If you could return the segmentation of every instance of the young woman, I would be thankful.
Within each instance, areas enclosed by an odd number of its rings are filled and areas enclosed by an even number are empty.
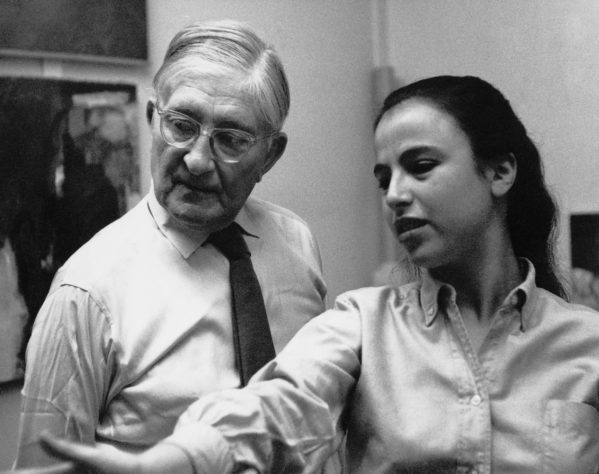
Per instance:
[[[494,87],[479,78],[442,76],[426,79],[397,90],[388,97],[376,123],[375,140],[377,156],[375,175],[388,203],[388,217],[400,243],[421,272],[418,280],[400,287],[365,288],[341,295],[333,308],[306,325],[276,359],[259,372],[247,389],[227,391],[201,398],[181,418],[173,436],[140,456],[106,456],[101,447],[89,448],[49,440],[52,450],[106,469],[122,469],[127,461],[143,470],[178,466],[186,472],[229,472],[251,467],[259,472],[314,472],[336,448],[343,433],[347,433],[346,467],[349,472],[438,473],[450,472],[509,473],[537,472],[578,473],[598,472],[599,456],[599,315],[587,308],[567,303],[553,264],[552,247],[557,210],[545,186],[539,154],[506,99]]]

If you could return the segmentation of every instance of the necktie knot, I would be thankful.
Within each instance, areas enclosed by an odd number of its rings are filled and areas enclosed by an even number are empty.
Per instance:
[[[208,237],[207,241],[213,245],[229,260],[234,261],[251,255],[243,236],[241,228],[237,223],[234,222],[223,229],[213,233]]]

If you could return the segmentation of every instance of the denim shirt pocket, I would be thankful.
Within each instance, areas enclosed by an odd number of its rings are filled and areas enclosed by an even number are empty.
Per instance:
[[[547,402],[544,412],[543,427],[543,473],[570,474],[586,474],[599,472],[599,412],[592,406],[586,403],[553,399]]]

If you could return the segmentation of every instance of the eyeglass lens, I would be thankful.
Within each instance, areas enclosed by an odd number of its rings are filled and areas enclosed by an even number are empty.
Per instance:
[[[186,118],[170,112],[164,111],[161,115],[161,127],[164,138],[171,145],[182,148],[189,146],[202,134],[201,125]],[[210,132],[210,142],[214,153],[220,158],[227,160],[239,158],[248,151],[253,143],[250,137],[241,132],[233,130],[224,130],[215,129]]]

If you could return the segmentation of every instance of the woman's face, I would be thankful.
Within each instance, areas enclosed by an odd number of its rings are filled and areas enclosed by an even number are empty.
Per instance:
[[[488,171],[481,173],[475,162],[469,139],[450,115],[423,99],[409,99],[386,112],[375,131],[375,144],[377,159],[375,174],[384,193],[387,206],[387,217],[398,240],[405,248],[415,264],[429,269],[446,267],[463,263],[465,259],[476,257],[484,248],[484,243],[491,232],[493,219],[497,217],[492,192],[492,179]]]

